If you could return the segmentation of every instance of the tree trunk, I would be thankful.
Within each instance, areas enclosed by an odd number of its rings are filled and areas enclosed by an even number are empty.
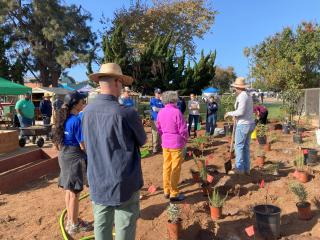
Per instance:
[[[40,79],[43,87],[49,87],[50,85],[49,72],[45,65],[40,64],[39,71],[40,69]]]
[[[51,78],[52,82],[52,87],[58,87],[58,81],[61,74],[61,70],[53,70],[55,71],[50,71]]]

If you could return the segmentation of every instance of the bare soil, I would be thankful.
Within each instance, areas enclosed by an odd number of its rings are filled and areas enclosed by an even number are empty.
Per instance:
[[[276,143],[272,144],[272,150],[266,154],[267,163],[263,169],[252,166],[251,176],[227,176],[224,172],[224,162],[229,158],[228,147],[228,137],[216,138],[208,143],[204,155],[211,155],[208,159],[208,169],[214,177],[212,187],[216,186],[220,193],[224,194],[228,191],[229,195],[223,210],[223,219],[216,221],[211,221],[207,197],[203,196],[199,183],[194,183],[189,170],[195,165],[189,156],[182,165],[180,191],[186,195],[186,200],[179,204],[182,209],[182,231],[181,240],[211,240],[215,239],[230,240],[238,240],[253,239],[246,236],[245,228],[255,224],[252,208],[257,204],[272,204],[281,208],[281,239],[298,239],[303,240],[320,239],[320,223],[319,219],[320,213],[320,196],[319,192],[320,180],[319,166],[310,167],[312,178],[308,183],[304,184],[309,194],[308,198],[311,203],[313,218],[308,221],[302,221],[297,218],[296,198],[289,190],[288,185],[295,180],[292,174],[294,172],[293,161],[301,152],[292,140],[292,135],[285,135],[279,131],[274,131],[278,139]],[[59,216],[64,208],[64,192],[56,186],[58,173],[52,176],[45,176],[37,181],[28,184],[12,193],[0,195],[0,239],[62,239],[58,223]],[[167,233],[166,226],[167,218],[165,210],[169,203],[163,196],[162,185],[162,155],[158,154],[142,159],[142,164],[144,179],[144,186],[141,190],[141,217],[138,222],[136,240],[160,240],[167,239]],[[93,222],[92,210],[90,199],[88,198],[80,202],[80,218]],[[275,176],[265,171],[269,164],[280,162],[279,176]],[[259,146],[254,140],[251,144],[251,159],[254,160],[254,152]],[[150,194],[147,190],[150,185],[155,185],[157,189],[156,193]],[[263,178],[266,184],[264,188],[259,188],[259,184]],[[82,236],[87,236],[93,233],[78,234],[74,239],[78,239]],[[305,141],[309,141],[307,136],[312,136],[313,132],[307,132]],[[191,141],[187,147],[192,148]],[[87,193],[89,189],[85,189],[83,193]],[[258,235],[255,239],[263,239]]]

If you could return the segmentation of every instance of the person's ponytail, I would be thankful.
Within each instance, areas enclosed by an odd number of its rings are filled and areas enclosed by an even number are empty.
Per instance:
[[[60,149],[60,147],[64,145],[64,126],[66,121],[70,114],[70,110],[67,105],[64,104],[56,113],[55,128],[53,135],[53,139],[52,141],[55,146],[59,149]]]

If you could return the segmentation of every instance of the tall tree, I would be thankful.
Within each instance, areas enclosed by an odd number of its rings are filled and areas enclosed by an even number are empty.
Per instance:
[[[224,93],[229,91],[230,87],[230,86],[235,79],[237,77],[235,71],[234,73],[234,68],[230,66],[226,68],[224,68],[217,66],[215,70],[215,76],[212,82],[212,85],[216,87],[220,90],[220,93]]]
[[[0,0],[0,20],[1,26],[9,26],[12,30],[15,36],[15,41],[19,44],[19,48],[23,48],[30,49],[30,66],[40,73],[40,79],[45,87],[51,85],[57,86],[59,78],[64,69],[79,63],[86,62],[89,57],[90,50],[95,43],[95,37],[87,23],[91,19],[91,15],[80,7],[73,5],[63,5],[60,0],[26,0],[22,1],[12,0]]]
[[[144,48],[157,36],[161,35],[162,36],[168,35],[170,32],[174,32],[173,41],[177,44],[177,48],[181,50],[185,49],[189,55],[193,55],[195,52],[195,48],[194,37],[202,38],[210,29],[214,21],[217,12],[213,9],[211,0],[153,0],[151,4],[144,4],[139,0],[132,1],[131,6],[127,9],[123,7],[116,12],[113,20],[112,21],[112,26],[122,25],[125,35],[128,36],[126,40],[131,47],[137,52],[143,52]],[[111,31],[114,31],[113,27],[111,27]]]
[[[284,28],[282,32],[276,34],[266,39],[261,43],[252,48],[251,49],[249,59],[250,57],[252,62],[251,71],[252,77],[256,78],[257,81],[261,82],[265,82],[269,89],[280,91],[289,88],[291,84],[300,85],[305,88],[312,87],[318,87],[320,78],[320,28],[319,24],[303,22],[303,23],[299,25],[295,31],[290,28]]]

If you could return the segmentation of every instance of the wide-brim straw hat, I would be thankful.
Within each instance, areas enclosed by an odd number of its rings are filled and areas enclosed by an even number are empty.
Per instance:
[[[249,87],[249,85],[245,83],[245,78],[243,77],[238,77],[233,84],[230,85],[235,88],[239,88],[244,89]]]
[[[52,96],[50,93],[46,92],[45,94],[44,92],[44,97],[47,98],[51,98]]]
[[[123,84],[126,85],[131,85],[133,81],[133,78],[129,76],[123,74],[121,68],[118,64],[114,63],[105,63],[107,64],[102,64],[98,73],[94,73],[89,75],[89,79],[93,81],[98,83],[101,77],[110,77],[120,79]]]

